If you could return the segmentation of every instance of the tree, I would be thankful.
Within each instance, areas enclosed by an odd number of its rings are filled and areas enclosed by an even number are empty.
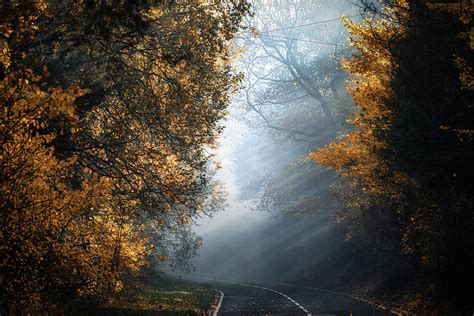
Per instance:
[[[331,187],[335,179],[334,173],[306,160],[307,154],[316,146],[321,146],[337,135],[349,131],[344,121],[352,108],[352,100],[343,88],[346,76],[338,62],[350,53],[340,17],[345,13],[351,16],[358,8],[344,2],[324,1],[316,3],[305,1],[277,1],[270,4],[256,1],[253,8],[255,13],[247,23],[255,28],[254,33],[244,38],[245,50],[239,55],[238,64],[246,74],[238,103],[247,111],[245,118],[261,140],[255,141],[255,135],[250,134],[239,148],[241,153],[235,163],[242,167],[238,173],[242,197],[259,199],[258,208],[269,212],[293,214],[308,214],[315,210],[334,209],[336,202]]]
[[[246,64],[246,71],[249,75],[245,82],[245,96],[248,107],[257,113],[267,126],[284,134],[286,133],[305,140],[313,138],[337,125],[340,115],[344,116],[344,107],[339,108],[337,104],[341,101],[339,93],[345,78],[344,72],[340,69],[338,60],[344,57],[348,52],[344,40],[344,31],[339,19],[344,11],[352,11],[350,5],[321,2],[317,4],[300,1],[286,1],[269,4],[257,2],[254,5],[255,14],[249,23],[254,27],[254,39],[248,38],[246,42],[250,50],[244,55],[242,63]],[[295,108],[302,103],[309,107],[316,117],[321,117],[324,121],[316,132],[309,129],[303,129],[278,123],[278,114],[274,113],[285,109]]]
[[[211,181],[210,149],[221,131],[220,120],[224,117],[229,98],[239,79],[232,71],[230,64],[232,50],[230,43],[249,4],[240,1],[217,4],[205,4],[122,1],[117,3],[98,1],[39,1],[35,2],[5,2],[1,4],[1,38],[2,170],[2,248],[2,292],[5,298],[5,311],[17,313],[51,308],[50,302],[64,302],[64,297],[107,297],[122,287],[123,275],[142,267],[150,255],[164,259],[175,247],[182,255],[177,260],[183,260],[199,242],[187,227],[197,215],[213,213],[219,206],[219,190]]]
[[[387,1],[380,7],[366,4],[365,9],[374,15],[358,25],[347,20],[347,26],[352,35],[352,42],[359,52],[343,66],[354,76],[350,91],[359,110],[352,121],[357,130],[311,155],[318,163],[333,168],[347,179],[351,188],[351,205],[359,215],[362,230],[374,240],[384,240],[393,246],[383,252],[397,256],[400,251],[413,257],[423,271],[431,272],[439,291],[447,296],[467,303],[468,280],[472,278],[472,247],[473,207],[472,183],[473,169],[469,157],[473,155],[471,137],[473,114],[469,101],[472,97],[466,66],[472,58],[472,50],[466,44],[465,38],[470,26],[470,13],[473,5],[464,2],[460,4],[433,3],[428,4],[424,1]],[[461,21],[452,19],[452,15],[436,9],[446,7],[457,13],[462,6]],[[373,248],[381,249],[380,245]]]

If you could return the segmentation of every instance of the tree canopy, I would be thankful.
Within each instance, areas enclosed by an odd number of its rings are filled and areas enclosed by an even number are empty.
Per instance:
[[[211,181],[210,151],[222,129],[220,121],[224,118],[230,95],[240,80],[229,64],[233,54],[232,40],[249,5],[241,0],[222,3],[203,3],[162,1],[5,1],[0,6],[1,53],[0,94],[2,109],[0,138],[2,143],[1,163],[1,260],[3,309],[12,312],[41,310],[47,302],[53,302],[65,297],[105,297],[122,288],[122,275],[135,271],[152,258],[162,259],[176,254],[173,262],[178,266],[195,251],[201,241],[189,231],[189,224],[198,216],[211,213],[219,207],[220,189]]]
[[[400,252],[406,254],[424,271],[432,274],[436,287],[444,294],[466,302],[470,292],[468,280],[472,280],[472,254],[474,218],[472,213],[474,168],[472,167],[473,147],[472,68],[472,2],[389,0],[378,6],[367,2],[365,9],[369,15],[361,24],[345,20],[357,53],[343,65],[353,75],[349,89],[359,110],[351,120],[356,130],[309,155],[319,163],[333,168],[346,179],[349,189],[349,205],[355,212],[348,212],[354,228],[363,232],[366,241],[387,258],[397,257]]]

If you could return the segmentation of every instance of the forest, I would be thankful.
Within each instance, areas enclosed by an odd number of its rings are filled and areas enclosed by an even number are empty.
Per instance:
[[[0,272],[0,314],[10,315],[182,315],[303,314],[374,315],[470,315],[474,312],[474,117],[473,95],[474,3],[470,0],[232,0],[221,1],[133,0],[5,0],[0,2]],[[296,313],[257,296],[255,303],[232,303],[236,296],[256,296],[251,292],[233,295],[234,287],[248,286],[270,291],[284,301],[291,296],[302,304]],[[342,300],[307,291],[311,288],[350,298],[350,309]]]

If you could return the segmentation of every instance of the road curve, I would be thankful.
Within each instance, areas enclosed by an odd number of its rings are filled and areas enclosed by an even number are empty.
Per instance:
[[[333,315],[344,316],[348,315],[357,316],[373,315],[376,316],[393,316],[395,314],[343,295],[336,294],[317,289],[283,284],[256,284],[231,282],[227,281],[207,280],[215,289],[224,292],[224,297],[217,315],[259,315],[263,314],[278,315]]]

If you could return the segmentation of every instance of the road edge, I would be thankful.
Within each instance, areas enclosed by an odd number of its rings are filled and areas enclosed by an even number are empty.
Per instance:
[[[369,301],[360,297],[356,297],[349,294],[337,292],[330,290],[320,288],[316,287],[304,286],[286,283],[278,282],[275,284],[279,284],[289,286],[299,287],[306,288],[329,293],[333,294],[347,297],[356,300],[366,303],[381,309],[386,310],[397,316],[404,316],[405,314],[400,313],[390,309],[385,306],[379,305]]]
[[[217,316],[219,310],[222,304],[223,299],[224,297],[224,293],[222,291],[218,290],[215,291],[218,292],[220,296],[220,297],[214,311],[213,310],[212,316]]]

